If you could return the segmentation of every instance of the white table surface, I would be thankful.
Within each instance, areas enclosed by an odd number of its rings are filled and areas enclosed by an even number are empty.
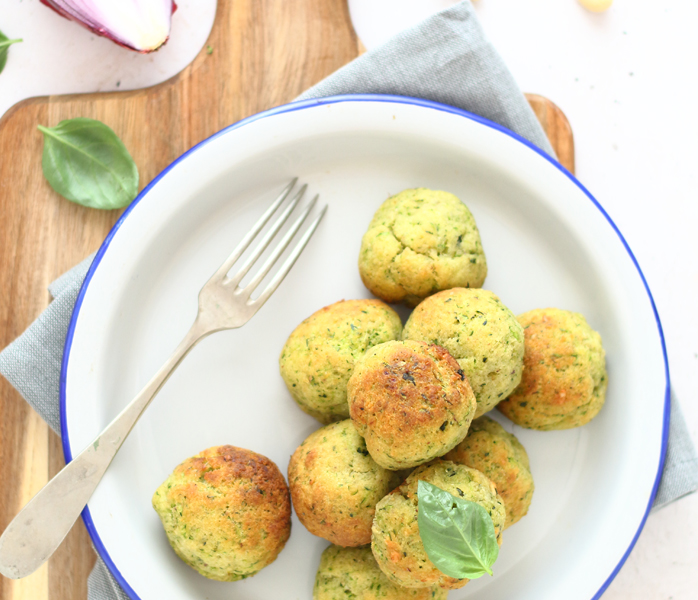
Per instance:
[[[607,210],[630,244],[649,282],[662,319],[670,360],[672,384],[680,400],[694,440],[698,439],[698,343],[698,250],[697,151],[696,74],[698,5],[690,0],[617,0],[607,13],[589,14],[573,0],[478,0],[476,7],[484,27],[524,90],[541,94],[555,101],[570,119],[576,140],[577,176]],[[35,0],[2,0],[0,30],[10,37],[23,37],[25,42],[12,47],[6,69],[0,76],[0,115],[20,99],[43,94],[133,89],[162,82],[182,69],[202,48],[213,21],[216,0],[179,0],[170,42],[160,52],[145,56],[129,52],[61,18]],[[683,499],[651,515],[627,563],[603,597],[611,600],[694,600],[698,595],[698,494]],[[357,32],[369,50],[396,31],[437,10],[455,4],[454,0],[348,0]]]

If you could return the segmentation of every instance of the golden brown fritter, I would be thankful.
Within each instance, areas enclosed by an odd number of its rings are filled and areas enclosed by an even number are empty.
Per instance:
[[[517,317],[524,329],[525,340],[524,371],[521,382],[508,399],[498,405],[499,410],[514,422],[523,427],[540,430],[558,430],[582,426],[595,417],[604,405],[608,379],[605,364],[605,354],[600,335],[590,327],[581,314],[551,308],[532,310]]]
[[[441,345],[456,359],[466,375],[475,394],[478,406],[476,417],[489,411],[513,391],[520,382],[523,368],[524,346],[523,329],[512,312],[490,290],[455,288],[432,295],[418,305],[408,319],[403,332],[402,338]]]
[[[469,466],[483,472],[494,484],[505,505],[507,518],[505,528],[509,527],[526,515],[533,495],[534,485],[527,453],[515,436],[505,431],[500,424],[485,415],[472,422],[466,437],[462,442],[446,455],[444,459]]]
[[[487,510],[492,519],[498,543],[501,547],[501,534],[507,517],[503,501],[497,493],[495,485],[481,472],[461,464],[438,459],[416,469],[401,485],[378,503],[373,526],[372,549],[378,565],[390,580],[405,587],[424,587],[439,586],[446,589],[456,589],[464,586],[470,580],[453,578],[442,573],[429,559],[419,534],[418,519],[418,480],[424,480],[454,495],[479,504]]]
[[[236,581],[253,575],[276,559],[289,537],[291,524],[291,504],[287,485],[277,466],[269,459],[252,451],[226,445],[210,448],[182,462],[157,490],[152,499],[153,506],[160,517],[172,548],[183,561],[208,578],[224,581]]]
[[[386,200],[377,210],[362,240],[359,258],[359,271],[364,284],[375,295],[389,302],[403,302],[413,307],[422,299],[440,290],[456,287],[481,288],[487,273],[487,265],[477,225],[468,208],[455,196],[447,192],[419,188],[406,190]]]
[[[395,311],[381,301],[373,299],[339,301],[318,311],[305,320],[292,332],[283,349],[279,361],[281,374],[292,396],[302,410],[324,423],[328,423],[348,418],[349,414],[346,392],[347,383],[356,361],[370,348],[378,344],[399,338],[402,328],[401,320]]]
[[[359,435],[351,421],[347,419],[324,427],[311,434],[296,450],[290,460],[288,474],[290,489],[294,508],[299,519],[310,532],[340,546],[358,546],[370,544],[371,529],[376,503],[403,480],[398,473],[381,468],[369,455],[364,439]]]
[[[414,467],[446,453],[464,438],[476,409],[475,398],[468,382],[455,359],[444,348],[413,341],[393,341],[374,347],[357,363],[348,385],[348,396],[352,421],[361,435],[365,437],[368,450],[375,461],[383,467],[394,470]]]
[[[314,600],[446,600],[448,592],[441,588],[404,588],[392,582],[378,567],[370,547],[356,548],[341,548],[337,546],[330,546],[323,552],[316,577],[313,595]]]

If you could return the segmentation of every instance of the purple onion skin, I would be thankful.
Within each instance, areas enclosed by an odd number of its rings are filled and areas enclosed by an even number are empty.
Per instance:
[[[169,35],[158,48],[150,49],[137,49],[122,42],[111,35],[109,31],[101,27],[96,27],[75,18],[50,0],[40,0],[41,3],[55,11],[58,14],[68,20],[76,22],[99,36],[106,37],[118,45],[135,52],[143,54],[147,54],[155,51],[167,43]],[[174,14],[178,8],[176,2],[172,0],[172,14]]]

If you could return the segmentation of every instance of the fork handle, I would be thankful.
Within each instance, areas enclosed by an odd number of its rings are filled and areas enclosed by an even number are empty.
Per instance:
[[[53,554],[70,530],[89,500],[117,452],[146,408],[171,374],[191,349],[204,337],[212,332],[198,317],[187,334],[164,365],[120,414],[76,457],[69,463],[40,490],[10,523],[0,538],[0,573],[8,578],[18,579],[31,574]]]

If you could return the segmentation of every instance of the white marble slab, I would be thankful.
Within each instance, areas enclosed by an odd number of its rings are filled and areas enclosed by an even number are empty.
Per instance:
[[[0,116],[16,103],[25,98],[54,94],[138,89],[165,81],[180,71],[192,61],[204,44],[212,26],[217,0],[177,0],[178,9],[173,16],[170,40],[159,50],[150,54],[140,54],[123,48],[60,16],[36,0],[2,0],[0,7],[0,31],[12,39],[21,37],[24,41],[10,47],[7,64],[0,77]]]

